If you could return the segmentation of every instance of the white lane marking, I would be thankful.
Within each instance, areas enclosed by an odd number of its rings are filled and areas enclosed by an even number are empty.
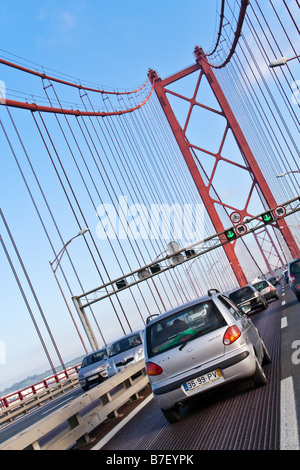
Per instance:
[[[285,326],[286,328],[288,324],[287,320],[287,317],[282,317],[281,320],[281,329],[285,328]]]
[[[72,398],[67,398],[69,399],[66,399],[62,401],[58,404],[41,413],[42,415],[47,413],[52,410],[53,410],[58,407],[59,407],[64,403],[72,400]]]
[[[280,393],[281,391],[280,404],[280,417],[281,421],[280,438],[280,450],[300,450],[298,429],[295,402],[293,381],[292,377],[287,377],[281,381],[281,386]]]
[[[285,305],[286,303],[285,299],[283,302],[282,300],[282,305]]]

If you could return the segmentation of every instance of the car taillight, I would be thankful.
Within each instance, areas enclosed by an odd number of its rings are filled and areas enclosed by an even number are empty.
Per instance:
[[[270,286],[270,291],[274,291],[275,289],[275,287],[274,286]]]
[[[163,369],[158,365],[152,362],[146,362],[145,365],[146,371],[149,376],[153,376],[160,375],[163,371]]]
[[[240,329],[236,326],[232,326],[228,328],[227,329],[224,335],[223,340],[224,345],[229,345],[236,341],[239,337],[240,337],[241,333]]]
[[[295,282],[296,279],[295,278],[293,275],[290,275],[290,282]]]

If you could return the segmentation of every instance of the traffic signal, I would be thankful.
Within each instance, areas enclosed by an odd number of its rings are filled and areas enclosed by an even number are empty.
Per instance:
[[[234,230],[235,229],[229,229],[224,232],[227,239],[227,240],[231,241],[237,238],[237,236]]]
[[[270,211],[266,212],[266,213],[262,215],[262,219],[264,223],[264,224],[268,224],[272,222],[274,219],[271,211]]]

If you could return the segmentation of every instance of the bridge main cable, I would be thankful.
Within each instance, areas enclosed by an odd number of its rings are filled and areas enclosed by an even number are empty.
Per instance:
[[[96,116],[100,117],[120,115],[132,112],[142,107],[148,101],[152,94],[154,88],[154,84],[152,84],[150,91],[144,101],[134,107],[123,110],[115,111],[83,111],[71,109],[56,108],[48,106],[42,106],[37,104],[6,99],[2,102],[0,104],[11,107],[25,109],[34,112],[38,111],[42,112],[67,115],[82,116]],[[109,91],[96,88],[87,87],[83,85],[63,80],[19,65],[0,58],[0,64],[2,64],[19,70],[32,75],[39,77],[43,80],[47,80],[55,82],[82,90],[98,93],[105,95],[129,95],[137,93],[146,87],[150,80],[149,76],[147,80],[141,87],[131,91]]]

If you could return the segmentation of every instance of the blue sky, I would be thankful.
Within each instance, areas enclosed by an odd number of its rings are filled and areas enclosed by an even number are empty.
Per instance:
[[[208,51],[214,40],[217,21],[216,12],[217,0],[203,1],[190,0],[184,3],[178,0],[156,1],[150,3],[133,0],[107,2],[96,0],[79,0],[11,1],[3,0],[0,5],[1,27],[0,33],[1,55],[11,61],[17,56],[15,61],[30,60],[33,68],[38,64],[58,72],[95,83],[108,89],[132,89],[146,81],[149,68],[155,69],[163,78],[194,63],[194,47],[199,44]],[[45,240],[39,238],[39,248],[44,251],[47,265],[41,271],[40,252],[35,249],[37,241],[30,236],[30,229],[38,224],[35,214],[26,212],[26,203],[6,176],[2,182],[1,205],[22,257],[44,309],[66,361],[83,353],[73,332],[67,342],[64,331],[71,326],[64,316],[59,316],[58,312],[65,309],[48,264],[51,254]],[[49,367],[11,271],[1,249],[2,274],[1,279],[1,294],[2,298],[0,340],[3,364],[0,363],[0,391],[25,376],[50,368]],[[1,65],[0,77],[9,89],[30,92],[31,81],[26,76],[21,84],[19,75]],[[15,162],[5,160],[5,169],[9,176],[16,172]],[[18,267],[18,273],[24,286],[27,282]],[[76,233],[75,228],[69,227],[70,237]],[[17,266],[17,261],[10,246],[10,254]],[[7,148],[2,147],[2,156]],[[42,333],[47,336],[42,325]],[[24,184],[18,179],[20,187]],[[43,283],[38,277],[43,277]]]
[[[216,0],[199,2],[190,0],[184,5],[180,0],[160,2],[156,0],[150,4],[134,0],[108,2],[92,0],[58,1],[54,0],[32,1],[23,2],[19,0],[14,2],[1,1],[1,48],[38,63],[74,76],[111,87],[131,88],[144,81],[149,67],[159,69],[162,75],[168,75],[193,61],[193,47],[200,44],[207,49],[213,44],[216,18]]]

